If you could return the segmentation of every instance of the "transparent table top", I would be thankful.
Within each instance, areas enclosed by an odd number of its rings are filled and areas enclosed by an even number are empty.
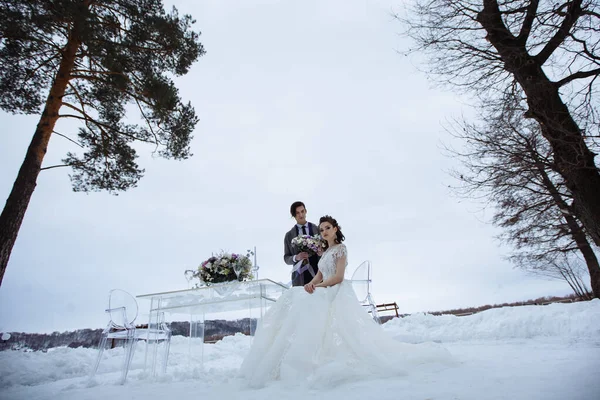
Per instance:
[[[219,283],[192,289],[146,294],[135,296],[139,299],[151,300],[151,311],[160,311],[176,313],[224,312],[263,307],[266,302],[275,302],[288,287],[280,283],[267,279],[260,279],[250,281]]]

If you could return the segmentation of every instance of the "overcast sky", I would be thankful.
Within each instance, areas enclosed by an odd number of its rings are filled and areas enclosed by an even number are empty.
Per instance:
[[[458,164],[441,152],[441,143],[453,143],[443,127],[451,119],[470,112],[467,99],[433,87],[419,68],[419,58],[399,54],[411,45],[399,35],[403,28],[390,14],[402,10],[402,1],[205,1],[166,1],[193,16],[207,52],[178,83],[183,98],[192,102],[200,119],[191,145],[194,156],[183,163],[152,157],[150,147],[139,147],[139,163],[147,172],[138,187],[115,197],[105,193],[72,193],[66,167],[41,172],[0,289],[0,331],[50,332],[104,326],[108,291],[119,287],[136,295],[188,287],[183,273],[221,249],[240,253],[256,245],[260,277],[288,283],[290,267],[283,263],[283,236],[295,224],[288,211],[293,200],[305,201],[309,220],[316,223],[321,215],[330,214],[340,222],[347,240],[351,270],[368,258],[374,266],[373,295],[377,303],[397,302],[402,314],[522,300],[570,292],[567,284],[528,277],[503,259],[509,252],[493,238],[497,231],[486,222],[491,215],[477,204],[454,197],[447,188],[453,181],[447,171]],[[39,117],[1,114],[0,197],[8,196]],[[57,135],[51,140],[44,166],[58,164],[66,152],[78,149]],[[56,130],[75,136],[77,125],[60,122]]]

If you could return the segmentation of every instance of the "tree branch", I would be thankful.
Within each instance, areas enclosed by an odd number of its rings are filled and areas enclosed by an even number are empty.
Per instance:
[[[67,164],[60,164],[62,165],[57,165],[46,167],[41,168],[40,171],[48,170],[51,169],[55,168],[66,167],[71,166]]]
[[[562,44],[582,12],[581,3],[582,5],[582,0],[573,0],[570,5],[562,24],[555,34],[535,57],[536,61],[541,65],[545,64],[545,63],[557,48]]]
[[[79,109],[67,103],[62,103],[66,106],[73,109],[82,114],[83,115],[64,114],[60,114],[58,118],[72,118],[84,121],[86,124],[90,123],[96,126],[103,132],[106,130],[110,130],[119,134],[144,143],[157,144],[151,140],[144,139],[124,132],[117,129],[112,125],[106,124],[99,121],[84,113]]]
[[[539,0],[532,0],[528,8],[527,7],[527,12],[520,32],[517,38],[517,40],[524,44],[526,43],[528,38],[531,31],[532,26],[536,16],[539,4]]]
[[[83,146],[70,138],[67,136],[56,131],[53,132],[53,133],[66,139],[80,147],[83,148]]]
[[[587,71],[579,71],[569,76],[562,79],[556,83],[557,87],[560,87],[572,81],[577,79],[581,79],[593,76],[598,75],[600,74],[600,68],[595,69]]]

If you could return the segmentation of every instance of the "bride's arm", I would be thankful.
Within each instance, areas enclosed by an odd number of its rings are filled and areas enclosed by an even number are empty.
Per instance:
[[[314,278],[308,283],[304,286],[305,291],[312,294],[313,293],[317,283],[322,282],[323,278],[322,273],[321,271],[318,271]]]
[[[336,266],[336,271],[335,275],[315,285],[315,287],[327,287],[336,285],[340,283],[344,280],[345,269],[346,265],[346,256],[342,255],[337,259]]]
[[[320,271],[318,271],[314,278],[308,283],[314,285],[315,285],[321,282],[322,282],[323,278],[322,272]]]

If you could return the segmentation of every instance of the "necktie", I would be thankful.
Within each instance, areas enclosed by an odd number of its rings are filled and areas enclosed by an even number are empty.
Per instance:
[[[302,231],[303,235],[306,235],[307,234],[306,230],[306,226],[304,226],[306,225],[302,226]]]

